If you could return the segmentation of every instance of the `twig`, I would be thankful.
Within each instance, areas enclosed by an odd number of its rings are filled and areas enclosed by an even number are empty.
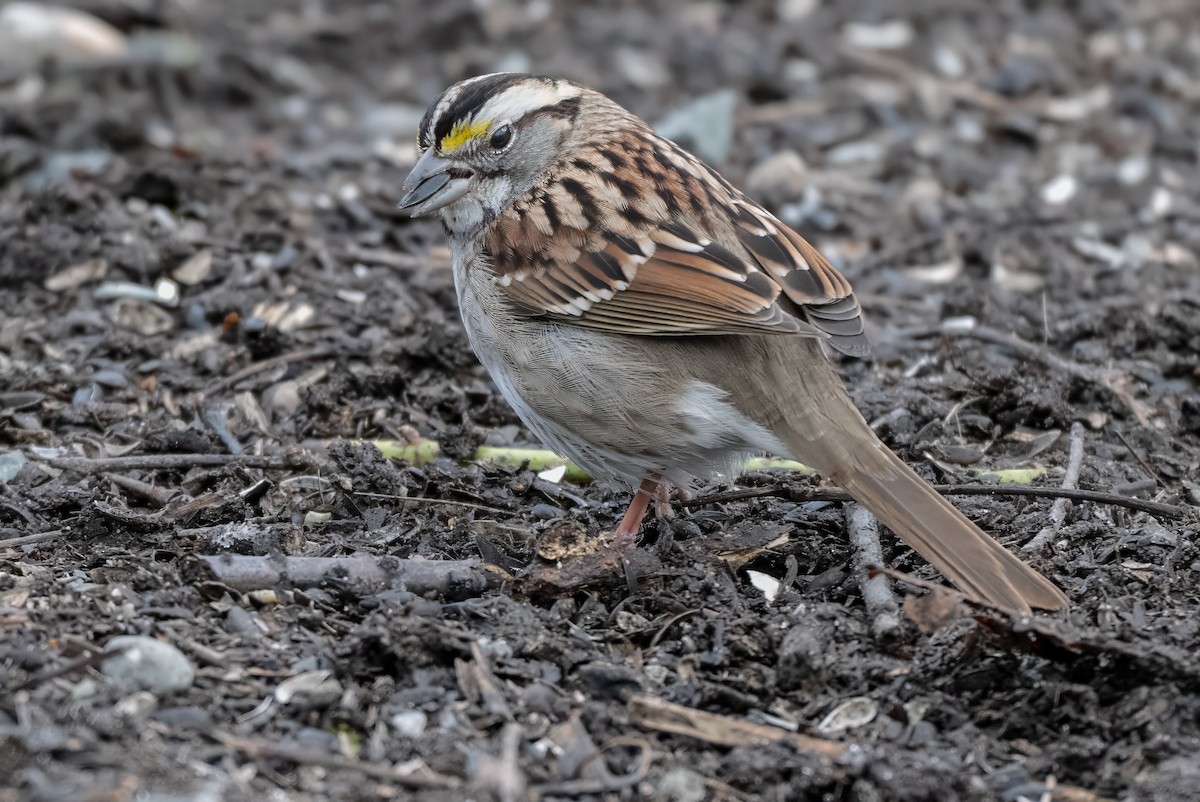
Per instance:
[[[378,780],[416,789],[443,789],[454,790],[462,787],[459,778],[436,774],[423,765],[411,771],[390,765],[360,761],[284,742],[243,738],[231,733],[215,730],[207,733],[210,738],[253,759],[281,759],[301,765],[316,766],[329,769],[353,771]]]
[[[854,568],[868,613],[871,617],[873,634],[877,640],[884,640],[898,630],[900,624],[898,613],[900,607],[884,575],[870,572],[867,567],[884,563],[879,536],[878,521],[870,511],[858,504],[848,504],[845,512],[851,543],[854,548]]]
[[[56,468],[88,474],[113,472],[117,473],[132,470],[184,470],[188,469],[233,466],[272,470],[279,470],[308,466],[310,460],[302,453],[295,452],[277,456],[212,454],[148,454],[101,458],[81,458],[67,457],[48,460],[49,464]]]
[[[1042,550],[1059,532],[1071,505],[1070,500],[1066,498],[1058,498],[1053,504],[1049,514],[1049,523],[1044,527],[1023,547],[1023,551],[1031,553]],[[1083,455],[1083,425],[1075,421],[1071,426],[1069,454],[1062,487],[1066,489],[1074,489],[1078,481]]]
[[[0,549],[22,546],[45,541],[55,539],[65,534],[67,530],[62,528],[49,531],[0,540]]]
[[[586,777],[534,786],[533,790],[542,798],[546,796],[565,796],[608,795],[636,786],[649,774],[654,749],[644,739],[621,737],[610,740],[594,754],[597,759],[606,751],[612,748],[622,746],[631,746],[640,749],[637,767],[625,775],[615,776],[605,767],[600,777]]]
[[[786,743],[801,751],[838,761],[844,754],[848,745],[683,706],[644,694],[636,694],[629,699],[628,708],[631,722],[646,729],[683,735],[721,746],[757,746],[769,743]]]
[[[215,394],[239,383],[244,380],[264,371],[299,361],[324,358],[332,353],[332,349],[325,346],[311,348],[280,355],[253,363],[227,376],[214,381],[203,388],[202,394],[207,395]]]
[[[1169,518],[1179,518],[1189,516],[1189,508],[1093,490],[1026,486],[1009,484],[987,485],[957,485],[935,484],[934,489],[946,496],[965,495],[1010,496],[1060,498],[1106,504],[1127,508]],[[815,501],[855,501],[847,491],[834,488],[800,488],[782,485],[768,487],[735,490],[698,497],[682,503],[688,508],[762,497],[779,497],[799,503]]]
[[[199,556],[193,565],[200,581],[217,581],[239,591],[267,588],[307,588],[330,584],[345,586],[364,596],[392,586],[400,586],[420,595],[435,593],[452,598],[466,598],[480,595],[487,590],[499,586],[502,577],[476,560],[423,560],[359,555],[347,557],[288,557],[254,556],[224,554]]]
[[[409,270],[428,267],[441,267],[448,266],[448,262],[444,259],[439,259],[428,253],[420,255],[402,253],[385,249],[370,248],[354,245],[348,245],[335,255],[344,261],[359,262],[404,270]]]
[[[56,668],[52,669],[30,678],[6,691],[6,695],[38,686],[52,679],[70,674],[76,671],[91,667],[96,666],[111,658],[123,653],[124,649],[117,649],[109,650],[99,649]]]
[[[470,773],[469,783],[472,788],[485,793],[481,796],[501,802],[518,802],[524,798],[528,783],[519,761],[521,743],[525,732],[521,725],[511,722],[504,726],[499,737],[500,744],[499,755],[481,755]]]
[[[107,480],[129,492],[151,501],[159,507],[165,506],[181,492],[177,489],[167,488],[140,481],[117,473],[106,472],[101,475]]]

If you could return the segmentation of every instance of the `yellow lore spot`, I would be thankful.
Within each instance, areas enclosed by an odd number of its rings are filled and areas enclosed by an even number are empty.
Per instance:
[[[443,154],[447,154],[454,151],[487,132],[490,126],[490,121],[475,121],[466,120],[458,122],[452,127],[451,131],[442,138],[440,148]]]

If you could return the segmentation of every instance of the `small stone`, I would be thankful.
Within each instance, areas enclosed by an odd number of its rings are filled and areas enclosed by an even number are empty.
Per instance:
[[[203,707],[191,706],[168,708],[159,710],[152,718],[161,723],[174,733],[191,732],[204,732],[212,728],[212,717]]]
[[[873,50],[884,49],[892,50],[903,48],[911,44],[915,34],[912,25],[904,20],[893,20],[877,24],[870,24],[853,22],[846,25],[843,31],[845,42],[850,46]]]
[[[826,153],[825,159],[827,164],[832,166],[875,161],[882,159],[884,152],[884,145],[875,140],[861,139],[843,143],[832,148]]]
[[[1067,203],[1076,195],[1078,188],[1078,180],[1072,175],[1064,174],[1056,177],[1044,185],[1041,191],[1041,197],[1043,202],[1049,205],[1061,205]]]
[[[670,802],[701,802],[706,798],[707,789],[704,777],[691,769],[681,767],[670,770],[662,778],[659,784],[658,791],[659,797]]]
[[[966,64],[962,56],[955,50],[943,44],[939,44],[934,49],[932,57],[934,66],[940,74],[946,77],[955,79],[964,77],[967,70]]]
[[[746,180],[747,194],[771,207],[802,198],[807,182],[807,167],[801,156],[795,150],[784,150],[757,164],[749,173]]]
[[[671,80],[670,72],[660,58],[652,51],[625,46],[616,49],[613,56],[616,68],[623,78],[635,87],[642,89],[652,89],[664,86]]]
[[[213,253],[211,249],[205,248],[194,254],[183,262],[172,271],[172,277],[181,284],[188,286],[194,286],[205,280],[210,275],[213,262]]]
[[[737,94],[732,90],[725,89],[702,96],[691,103],[667,115],[657,126],[658,133],[666,138],[674,140],[710,164],[719,165],[725,162],[732,147],[734,127],[734,114],[737,103]]]
[[[0,453],[0,483],[5,483],[10,481],[16,477],[27,461],[23,453],[19,451],[10,451],[8,452]]]
[[[279,417],[285,418],[293,415],[300,405],[301,401],[298,383],[292,379],[277,384],[265,391],[263,401],[263,406]]]
[[[410,738],[418,738],[423,734],[428,724],[428,717],[423,711],[412,709],[397,711],[390,717],[390,722],[397,735]]]
[[[564,517],[565,511],[558,507],[553,505],[543,503],[535,505],[529,512],[535,519],[544,521],[558,519]]]
[[[126,55],[127,43],[123,34],[109,24],[86,12],[38,2],[11,2],[0,9],[0,62],[8,64],[23,64],[46,58],[52,58],[63,63],[78,63],[96,59],[120,59]]]
[[[179,649],[168,643],[144,636],[119,636],[109,640],[104,648],[109,651],[120,650],[119,654],[103,662],[100,671],[119,685],[130,690],[145,690],[159,695],[190,688],[194,680],[195,671],[190,661]]]
[[[109,369],[97,371],[89,377],[92,381],[100,385],[111,388],[122,389],[127,387],[129,383],[127,378],[123,372],[116,370]]]
[[[798,22],[811,14],[818,5],[818,0],[777,0],[776,13],[782,22]]]

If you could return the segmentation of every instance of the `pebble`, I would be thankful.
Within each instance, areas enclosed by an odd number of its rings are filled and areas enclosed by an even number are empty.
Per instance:
[[[410,738],[420,737],[424,732],[428,724],[428,717],[426,713],[415,709],[406,709],[395,713],[390,717],[390,722],[397,735]]]
[[[707,797],[707,790],[705,778],[694,770],[680,767],[668,771],[662,778],[659,784],[658,791],[659,797],[670,802],[701,802]]]
[[[186,706],[161,709],[154,714],[153,718],[167,727],[174,732],[205,732],[212,728],[212,719],[209,713],[204,708],[196,706]]]
[[[855,22],[847,24],[843,30],[845,43],[853,47],[877,50],[885,49],[890,50],[907,47],[913,40],[915,33],[911,24],[904,20],[894,20],[876,24],[859,23]]]
[[[0,9],[0,64],[22,64],[49,58],[65,63],[78,63],[96,59],[115,59],[125,57],[128,45],[123,34],[111,25],[86,12],[38,2],[11,2]]]
[[[795,150],[783,150],[764,160],[751,169],[745,182],[748,194],[761,202],[774,206],[801,198],[805,189],[808,176],[807,167],[801,156]]]
[[[623,78],[635,87],[642,89],[655,89],[667,85],[671,79],[670,73],[663,61],[653,52],[625,46],[617,48],[613,57],[616,68]]]
[[[288,417],[295,413],[301,402],[298,382],[292,380],[287,380],[277,384],[265,391],[263,401],[264,407],[281,417]]]
[[[78,406],[93,403],[97,403],[103,399],[103,392],[100,386],[90,382],[89,384],[79,387],[74,393],[72,397],[72,404]]]
[[[703,160],[713,165],[724,164],[732,147],[734,127],[734,114],[737,103],[737,95],[733,90],[725,89],[702,96],[685,106],[667,115],[657,126],[658,133],[692,151]]]
[[[42,168],[25,176],[24,183],[28,188],[37,190],[68,181],[77,173],[98,174],[113,160],[113,154],[105,149],[93,149],[75,152],[58,152],[49,154],[42,160]]]
[[[122,372],[110,369],[97,371],[89,377],[92,381],[103,386],[120,389],[127,387],[129,383],[127,378]]]
[[[27,461],[23,453],[19,451],[10,451],[8,452],[0,453],[0,483],[5,483],[10,481],[16,477]]]
[[[535,519],[545,521],[559,519],[565,515],[565,511],[558,507],[553,505],[543,503],[535,505],[529,512]]]
[[[884,147],[879,141],[864,139],[842,143],[827,151],[825,158],[827,164],[831,166],[882,160],[884,153]]]
[[[1064,174],[1056,177],[1043,186],[1041,192],[1041,200],[1048,205],[1061,205],[1067,203],[1076,195],[1078,188],[1078,180],[1072,175]]]
[[[101,672],[118,684],[131,690],[143,690],[160,695],[189,688],[195,679],[195,670],[188,658],[176,647],[168,643],[144,636],[119,636],[109,640],[105,645],[106,651],[120,650],[121,653],[103,662],[100,667]]]

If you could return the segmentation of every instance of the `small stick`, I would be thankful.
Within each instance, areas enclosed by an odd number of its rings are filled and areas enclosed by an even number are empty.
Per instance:
[[[1049,513],[1049,523],[1038,532],[1029,542],[1024,545],[1022,550],[1028,553],[1040,551],[1045,548],[1060,530],[1071,504],[1068,498],[1057,498]],[[1069,454],[1062,487],[1066,489],[1074,489],[1078,481],[1082,463],[1083,451],[1083,425],[1075,421],[1071,426]]]
[[[45,541],[55,539],[65,534],[67,530],[62,528],[49,531],[0,540],[0,549],[22,546]]]
[[[281,759],[301,765],[317,766],[329,769],[354,771],[375,779],[415,789],[459,789],[462,781],[453,777],[437,774],[424,767],[415,772],[407,772],[391,765],[359,761],[342,756],[283,742],[244,738],[230,733],[215,730],[208,733],[209,737],[231,749],[242,753],[251,759]]]
[[[769,743],[786,743],[801,751],[836,760],[843,756],[850,745],[836,742],[683,706],[646,694],[635,694],[628,701],[629,716],[632,723],[645,729],[688,736],[719,746],[759,746]]]
[[[217,393],[235,385],[248,378],[265,371],[295,362],[323,358],[330,355],[333,349],[322,346],[309,349],[292,352],[253,363],[227,376],[210,383],[203,388],[202,394],[209,395]]]
[[[165,507],[180,491],[176,489],[167,488],[140,481],[134,478],[111,472],[106,472],[101,475],[107,480],[127,491],[152,502],[159,507]]]
[[[239,591],[273,588],[311,588],[330,582],[342,585],[348,584],[362,596],[393,586],[401,586],[418,595],[435,593],[454,598],[477,596],[501,583],[500,575],[488,569],[479,560],[424,560],[358,555],[347,557],[278,557],[222,554],[200,556],[193,564],[202,581],[217,581]]]
[[[83,458],[67,457],[48,460],[49,464],[56,468],[89,474],[135,470],[185,470],[193,468],[236,466],[251,468],[280,470],[308,466],[307,458],[299,453],[276,456],[215,454],[148,454],[101,458]]]
[[[403,270],[410,270],[429,267],[448,267],[448,262],[444,259],[440,259],[428,253],[420,255],[401,253],[386,249],[364,247],[356,245],[349,245],[334,255],[346,261],[371,264]]]
[[[878,521],[870,511],[856,503],[850,503],[845,512],[851,543],[854,548],[854,571],[858,575],[859,585],[868,612],[871,617],[873,634],[877,640],[883,640],[895,632],[900,626],[898,602],[883,574],[870,571],[868,567],[884,564],[879,536]]]

